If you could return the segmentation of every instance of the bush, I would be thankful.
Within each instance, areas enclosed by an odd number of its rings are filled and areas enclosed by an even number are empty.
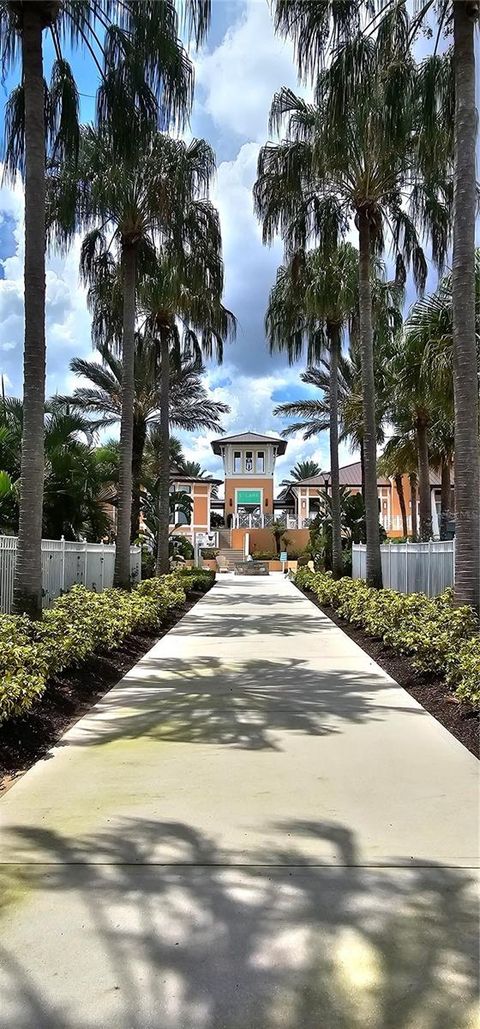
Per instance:
[[[44,692],[48,677],[58,673],[66,668],[80,665],[96,653],[114,649],[131,633],[141,630],[154,630],[162,624],[168,611],[181,605],[190,591],[207,591],[213,580],[212,574],[201,569],[185,569],[168,575],[143,581],[129,593],[118,589],[108,589],[101,593],[90,592],[83,586],[76,586],[68,593],[56,600],[51,609],[45,612],[41,622],[32,622],[26,617],[0,615],[0,721],[25,713]]]
[[[444,678],[455,690],[458,697],[476,703],[480,702],[480,639],[474,614],[470,607],[453,608],[452,591],[447,591],[437,598],[429,598],[423,594],[403,594],[390,589],[374,590],[363,581],[344,578],[334,581],[331,575],[302,568],[297,573],[294,580],[297,585],[315,593],[321,603],[335,608],[340,616],[355,625],[361,626],[372,638],[380,639],[388,646],[400,653],[411,657],[413,666],[424,674],[434,674]]]

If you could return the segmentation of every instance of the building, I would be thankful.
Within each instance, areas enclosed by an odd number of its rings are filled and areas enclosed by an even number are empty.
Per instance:
[[[277,456],[285,454],[287,445],[285,440],[271,437],[253,432],[246,432],[233,436],[224,437],[211,442],[213,452],[222,458],[225,480],[224,516],[227,528],[260,528],[271,523],[274,518],[274,473]]]
[[[186,537],[193,545],[198,534],[206,534],[210,532],[212,495],[223,480],[204,477],[197,477],[187,476],[179,470],[174,470],[170,477],[170,493],[187,493],[191,498],[191,513],[189,518],[179,506],[172,507],[170,532]]]
[[[215,439],[211,444],[213,452],[222,460],[224,478],[190,477],[177,470],[171,476],[171,491],[188,493],[192,499],[192,510],[190,518],[177,507],[170,530],[186,536],[193,544],[211,530],[221,526],[221,541],[242,552],[253,543],[260,549],[271,549],[273,539],[271,531],[272,522],[283,522],[294,547],[303,548],[308,540],[308,529],[311,521],[321,508],[321,497],[331,490],[331,477],[329,472],[286,486],[275,497],[274,476],[277,458],[286,452],[287,441],[247,430],[238,434]],[[403,536],[403,528],[399,492],[394,479],[379,475],[377,480],[379,512],[379,519],[389,537]],[[360,462],[353,462],[340,468],[340,485],[353,494],[362,492],[362,471]],[[439,474],[432,469],[430,475],[433,536],[439,537],[441,486]],[[404,475],[401,479],[406,508],[408,533],[412,533],[412,491],[409,477]],[[224,482],[225,499],[217,499],[216,488]],[[417,520],[418,525],[418,498],[417,494]]]

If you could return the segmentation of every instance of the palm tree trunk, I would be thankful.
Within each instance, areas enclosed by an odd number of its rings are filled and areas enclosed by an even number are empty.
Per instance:
[[[363,436],[365,471],[364,492],[366,524],[366,578],[369,585],[381,588],[382,580],[379,521],[377,475],[375,394],[373,351],[372,306],[370,275],[370,226],[367,212],[362,208],[358,213],[359,236],[359,293],[360,341],[363,399]]]
[[[418,462],[419,496],[420,522],[420,541],[425,542],[429,541],[432,537],[432,524],[431,503],[429,457],[427,435],[427,423],[424,418],[418,417],[416,424],[416,431]]]
[[[394,478],[396,488],[400,507],[402,522],[402,533],[404,538],[407,539],[408,535],[408,528],[406,507],[404,490],[403,485],[403,478],[401,474],[397,474]]]
[[[160,391],[160,429],[161,447],[159,457],[158,517],[158,532],[156,574],[161,575],[169,572],[169,532],[170,514],[169,491],[170,470],[169,453],[169,410],[170,376],[169,333],[164,327],[161,331],[161,368]]]
[[[451,517],[451,462],[447,457],[441,460],[441,503],[440,526],[440,540],[447,540],[449,522]]]
[[[339,448],[338,411],[338,371],[341,346],[340,334],[337,326],[327,327],[330,344],[330,398],[329,421],[331,485],[332,517],[332,569],[334,579],[341,578],[343,572],[342,535],[340,486],[339,477]]]
[[[135,418],[133,426],[132,457],[132,496],[131,519],[131,540],[132,544],[138,538],[140,527],[141,499],[141,484],[142,466],[146,437],[147,426],[144,419]]]
[[[361,492],[364,503],[365,501],[365,466],[364,451],[363,438],[360,441],[360,455],[361,477]]]
[[[134,373],[135,331],[136,254],[135,246],[124,245],[122,253],[123,293],[122,383],[120,443],[117,521],[114,585],[127,589],[130,585],[130,541],[132,490],[132,461],[135,390]]]
[[[416,541],[418,537],[417,512],[417,474],[414,472],[409,475],[410,480],[411,502],[411,532],[412,540]]]
[[[41,617],[42,601],[42,577],[41,552],[44,463],[45,347],[45,133],[41,11],[33,4],[24,4],[23,9],[22,50],[25,109],[25,250],[24,273],[25,312],[23,414],[18,545],[15,572],[13,609],[17,613],[26,613],[35,619]]]
[[[454,225],[453,232],[452,285],[455,416],[455,507],[456,515],[455,600],[456,604],[469,604],[480,612],[480,481],[478,436],[479,422],[478,377],[475,331],[475,236],[476,190],[475,152],[476,136],[474,22],[478,12],[476,3],[457,0],[453,3],[454,23],[455,120]]]

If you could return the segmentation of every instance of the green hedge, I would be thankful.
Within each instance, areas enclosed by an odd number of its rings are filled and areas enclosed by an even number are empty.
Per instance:
[[[130,634],[138,630],[154,630],[161,626],[168,612],[184,602],[187,594],[193,591],[205,592],[212,584],[213,576],[210,572],[197,569],[186,569],[163,577],[146,580],[130,592],[110,588],[101,593],[89,592],[84,586],[76,586],[68,593],[56,600],[51,609],[45,612],[41,622],[32,622],[26,617],[0,615],[0,721],[25,713],[43,693],[49,677],[69,667],[80,665],[97,652],[113,650]]]
[[[302,567],[294,578],[296,585],[315,593],[321,603],[334,607],[340,616],[355,625],[361,626],[371,637],[379,639],[400,653],[411,656],[414,667],[425,674],[434,674],[445,678],[447,684],[455,689],[457,696],[476,704],[480,703],[480,636],[472,609],[468,607],[453,608],[452,593],[448,591],[437,598],[429,598],[423,594],[403,594],[390,589],[376,590],[371,588],[362,580],[353,580],[346,577],[336,581],[328,574],[314,572]]]

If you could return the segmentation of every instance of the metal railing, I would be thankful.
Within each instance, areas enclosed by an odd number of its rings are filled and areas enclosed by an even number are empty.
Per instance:
[[[309,526],[310,521],[306,519],[302,520],[283,512],[273,515],[269,514],[244,512],[239,512],[233,516],[233,528],[244,528],[248,529],[263,528],[269,528],[274,523],[282,525],[287,529],[295,529]]]
[[[115,544],[96,544],[83,541],[67,541],[62,540],[42,540],[42,607],[49,608],[56,597],[68,591],[73,585],[81,584],[92,590],[99,592],[113,585],[115,553]],[[17,538],[12,536],[0,536],[0,613],[10,613],[12,607]],[[132,582],[138,582],[141,578],[141,548],[133,546],[130,549],[130,565]]]
[[[384,587],[393,589],[406,593],[422,592],[430,596],[437,596],[454,583],[455,541],[431,541],[426,543],[406,542],[401,544],[389,543],[381,545],[382,573]],[[352,578],[366,578],[366,544],[354,544],[352,548]]]

